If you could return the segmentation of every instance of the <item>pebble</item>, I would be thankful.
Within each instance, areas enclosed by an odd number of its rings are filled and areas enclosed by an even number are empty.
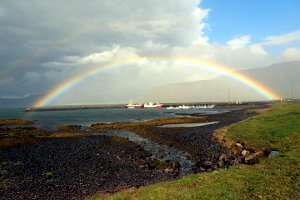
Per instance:
[[[150,155],[144,151],[138,151],[139,147],[130,141],[124,139],[121,144],[115,142],[108,136],[101,136],[91,136],[71,138],[57,138],[37,143],[22,145],[10,148],[0,149],[0,163],[9,163],[2,168],[10,172],[1,176],[2,180],[22,180],[17,184],[5,188],[1,188],[1,195],[0,199],[30,199],[46,197],[49,199],[71,199],[69,198],[82,199],[87,195],[91,195],[99,191],[104,191],[117,188],[123,184],[134,187],[165,180],[170,180],[174,179],[173,174],[161,172],[155,169],[155,165],[150,165],[146,170],[143,163]]]
[[[236,143],[236,147],[240,148],[238,149],[243,149],[243,145],[239,143]]]
[[[246,150],[243,150],[241,153],[242,156],[245,156],[250,153]]]

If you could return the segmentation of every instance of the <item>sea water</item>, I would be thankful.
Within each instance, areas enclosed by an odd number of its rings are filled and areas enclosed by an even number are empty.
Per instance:
[[[68,124],[81,125],[86,128],[95,123],[109,123],[118,122],[145,121],[153,119],[161,118],[178,117],[182,117],[181,114],[193,114],[197,113],[204,114],[215,114],[219,113],[228,112],[228,110],[224,109],[200,109],[178,110],[171,111],[165,108],[159,109],[132,109],[120,108],[98,109],[72,110],[47,111],[33,112],[24,112],[25,108],[4,108],[0,110],[0,119],[19,118],[30,120],[34,122],[34,126],[42,128],[48,130],[55,130],[58,125]]]

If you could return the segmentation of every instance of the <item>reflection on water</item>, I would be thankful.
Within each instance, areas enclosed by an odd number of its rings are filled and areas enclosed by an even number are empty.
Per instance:
[[[187,127],[196,127],[210,125],[215,124],[220,122],[218,121],[213,121],[215,122],[211,122],[195,123],[189,123],[173,124],[169,124],[158,126],[156,127],[167,128],[172,128]]]

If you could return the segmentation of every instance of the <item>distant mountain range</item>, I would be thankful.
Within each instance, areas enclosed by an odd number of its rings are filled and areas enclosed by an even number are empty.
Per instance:
[[[175,83],[173,84],[163,85],[152,89],[137,99],[137,101],[156,100],[159,95],[160,102],[192,102],[223,101],[247,101],[264,100],[264,98],[259,94],[245,85],[226,76],[219,76],[210,80],[204,80],[192,82]],[[289,62],[281,63],[262,68],[256,68],[242,71],[242,73],[246,74],[269,88],[283,97],[288,98],[300,98],[300,61]]]
[[[219,76],[213,79],[190,82],[186,82],[163,85],[152,89],[135,100],[138,102],[143,102],[151,100],[156,101],[158,97],[161,102],[190,102],[233,101],[248,101],[265,100],[262,96],[241,83],[226,76]],[[246,74],[286,98],[300,98],[300,61],[291,61],[293,62],[288,62],[276,64],[263,68],[258,68],[242,71],[242,73]],[[26,107],[31,105],[43,95],[30,95],[23,98],[0,98],[0,108],[11,107]]]

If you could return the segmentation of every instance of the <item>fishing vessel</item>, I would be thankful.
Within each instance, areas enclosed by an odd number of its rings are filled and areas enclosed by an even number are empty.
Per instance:
[[[126,107],[131,109],[138,108],[142,108],[145,106],[142,104],[132,103],[132,98],[130,101],[126,106]]]
[[[126,107],[129,108],[142,108],[145,106],[142,104],[127,104]]]
[[[162,108],[163,106],[164,105],[157,102],[158,103],[154,103],[150,101],[149,103],[145,103],[143,106],[145,107],[143,108]]]

